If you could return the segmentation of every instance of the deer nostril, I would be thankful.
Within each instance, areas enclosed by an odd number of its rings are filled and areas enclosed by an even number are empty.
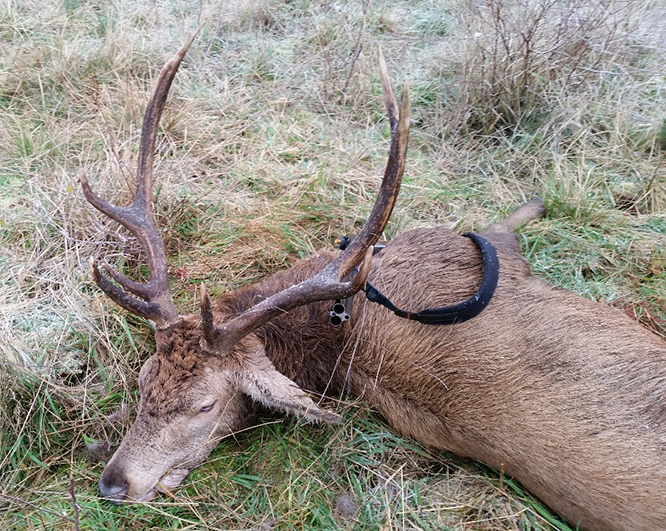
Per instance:
[[[99,490],[103,498],[117,504],[125,500],[126,495],[129,487],[128,482],[122,479],[116,483],[111,482],[107,483],[103,475],[99,482]]]

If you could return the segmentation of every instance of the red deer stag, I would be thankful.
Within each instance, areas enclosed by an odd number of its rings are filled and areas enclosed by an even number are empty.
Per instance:
[[[132,231],[147,253],[151,279],[145,284],[136,283],[106,264],[91,263],[94,278],[99,287],[125,310],[154,321],[157,352],[143,365],[138,379],[141,395],[137,418],[103,473],[98,486],[103,496],[115,502],[152,500],[163,489],[178,486],[188,471],[202,462],[221,438],[250,423],[259,404],[317,421],[336,422],[339,416],[319,408],[305,393],[337,392],[347,387],[381,413],[396,430],[427,445],[479,460],[512,475],[571,523],[587,530],[666,530],[666,343],[618,311],[552,287],[531,275],[513,230],[542,214],[542,202],[532,201],[476,237],[466,238],[442,228],[414,230],[401,234],[373,257],[373,247],[391,213],[399,188],[406,156],[409,106],[406,86],[399,107],[382,60],[381,76],[392,134],[389,158],[378,199],[366,224],[345,251],[319,254],[212,304],[202,287],[200,314],[180,316],[169,291],[164,245],[151,213],[151,183],[156,131],[171,83],[190,42],[162,70],[147,108],[142,131],[135,200],[129,207],[117,207],[95,196],[81,171],[82,189],[91,205]],[[399,315],[427,321],[431,309],[414,314],[397,310],[440,307],[468,300],[452,307],[461,311],[484,290],[485,312],[476,304],[468,319],[454,318],[449,326],[433,326],[403,319]],[[331,301],[348,298],[363,288],[369,297],[380,298],[374,285],[393,301],[396,314],[359,296],[334,314],[344,324],[331,326]],[[491,301],[486,296],[492,291],[493,273],[498,283]],[[495,245],[496,254],[485,245],[483,238]]]

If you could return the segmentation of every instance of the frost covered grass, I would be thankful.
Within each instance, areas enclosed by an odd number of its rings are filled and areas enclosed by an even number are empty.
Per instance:
[[[488,2],[430,0],[357,2],[291,1],[58,1],[6,0],[0,4],[0,358],[0,526],[4,529],[443,529],[569,529],[513,482],[487,467],[429,451],[392,434],[380,418],[357,403],[333,405],[346,416],[340,427],[312,426],[276,416],[226,442],[170,496],[146,506],[114,507],[96,497],[96,483],[104,466],[91,459],[85,447],[96,442],[98,453],[120,440],[135,413],[137,372],[153,347],[147,324],[112,305],[91,282],[87,258],[98,255],[141,277],[144,267],[137,243],[85,203],[76,177],[83,166],[98,193],[119,203],[129,198],[144,107],[158,70],[199,24],[204,25],[174,83],[158,141],[155,213],[164,233],[174,294],[182,312],[196,310],[195,289],[204,280],[216,295],[257,280],[359,228],[369,211],[383,168],[388,140],[377,70],[377,49],[382,47],[395,83],[409,80],[414,118],[404,185],[386,236],[410,227],[443,224],[459,230],[480,229],[538,194],[547,203],[547,218],[522,230],[525,253],[535,273],[584,296],[618,307],[666,337],[666,94],[665,87],[666,13],[660,1],[611,1],[604,8],[577,0],[511,0]]]

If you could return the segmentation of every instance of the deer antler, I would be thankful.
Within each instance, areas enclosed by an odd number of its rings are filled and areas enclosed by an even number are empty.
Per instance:
[[[215,352],[226,352],[239,340],[277,316],[300,306],[318,301],[341,299],[348,297],[361,290],[366,281],[373,251],[372,246],[376,243],[390,216],[398,194],[404,169],[408,142],[409,118],[409,99],[407,83],[403,85],[402,97],[399,112],[397,100],[393,91],[384,59],[380,51],[380,74],[392,137],[388,161],[380,190],[371,214],[358,235],[347,249],[330,264],[314,277],[284,290],[266,299],[232,320],[220,326],[214,326],[210,301],[203,285],[201,292],[201,312],[203,339],[208,350]],[[354,278],[348,282],[341,279],[347,275],[363,260],[363,264]]]
[[[82,168],[79,175],[85,198],[96,208],[128,229],[139,241],[146,253],[150,272],[150,280],[145,284],[135,282],[106,263],[102,264],[104,269],[118,283],[115,284],[101,272],[96,261],[91,259],[92,274],[96,283],[111,299],[130,312],[155,321],[160,327],[164,327],[178,319],[179,313],[173,301],[169,288],[166,256],[163,242],[151,211],[151,188],[156,136],[159,123],[171,84],[183,58],[198,32],[197,30],[185,44],[163,68],[159,76],[145,112],[139,152],[136,191],[132,204],[126,207],[120,207],[103,200],[93,192]]]

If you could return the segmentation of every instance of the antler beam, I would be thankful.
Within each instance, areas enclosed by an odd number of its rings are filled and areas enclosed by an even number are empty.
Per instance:
[[[159,75],[145,112],[138,159],[137,181],[134,199],[131,205],[124,207],[114,205],[96,195],[92,190],[82,168],[79,172],[80,181],[86,199],[101,212],[127,228],[139,241],[146,254],[150,272],[150,280],[145,284],[135,282],[107,264],[103,264],[104,269],[116,284],[103,274],[95,260],[91,260],[93,277],[98,286],[115,302],[130,312],[155,321],[159,326],[164,327],[178,319],[179,314],[171,295],[169,287],[166,255],[163,242],[151,211],[152,177],[157,130],[170,87],[182,60],[198,32],[196,32],[163,68]]]

